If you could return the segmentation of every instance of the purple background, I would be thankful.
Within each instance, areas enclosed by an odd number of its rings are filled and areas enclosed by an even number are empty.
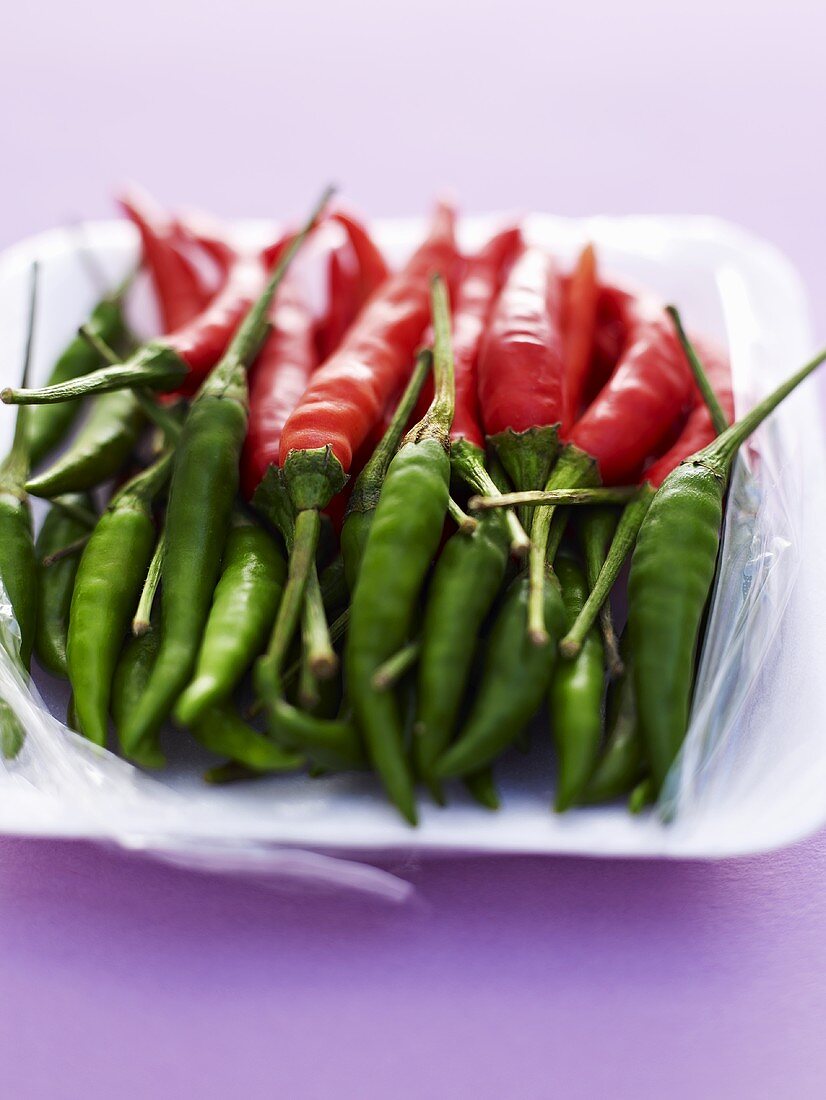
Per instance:
[[[826,838],[822,835],[789,852],[717,865],[530,859],[437,860],[400,867],[420,888],[420,904],[401,911],[365,899],[291,896],[270,887],[181,872],[81,844],[0,841],[0,1058],[4,1094],[17,1098],[185,1096],[565,1096],[822,1096],[826,1066],[822,1025],[826,1000]],[[134,176],[168,202],[194,202],[227,214],[296,213],[330,176],[370,214],[418,213],[438,185],[451,184],[470,211],[514,206],[562,212],[705,212],[732,218],[773,239],[795,259],[818,302],[826,293],[819,144],[826,75],[821,55],[826,22],[819,0],[753,3],[702,0],[680,6],[651,0],[569,5],[511,0],[498,6],[426,0],[414,5],[234,0],[219,9],[188,0],[147,0],[134,7],[80,0],[73,5],[18,5],[4,27],[0,244],[76,216],[107,214],[112,184]]]

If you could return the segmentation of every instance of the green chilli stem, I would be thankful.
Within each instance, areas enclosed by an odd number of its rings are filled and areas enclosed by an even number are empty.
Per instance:
[[[78,334],[99,356],[102,360],[110,365],[121,365],[123,360],[105,340],[86,323],[83,323],[77,330]]]
[[[493,499],[501,500],[503,494],[485,467],[483,455],[476,446],[461,438],[451,443],[451,466],[473,490],[485,496],[475,496],[471,498],[470,507],[473,501]],[[510,551],[513,557],[520,560],[527,556],[530,546],[530,540],[515,512],[509,509],[506,513],[506,520],[510,536]]]
[[[162,430],[168,441],[174,441],[181,435],[181,423],[168,410],[157,404],[149,395],[138,387],[134,391],[134,397],[144,413],[156,426]],[[123,360],[105,340],[86,323],[78,328],[78,334],[98,353],[102,360],[112,366],[121,365]]]
[[[718,435],[727,429],[729,425],[728,419],[718,400],[713,388],[706,374],[699,357],[684,328],[679,312],[675,306],[669,305],[666,310],[674,325],[676,333],[690,367],[696,383],[701,393],[710,415],[714,429]]]
[[[545,603],[544,588],[547,569],[561,540],[564,528],[564,519],[556,514],[556,505],[545,505],[535,511],[531,531],[531,548],[529,556],[528,636],[535,645],[540,646],[547,644],[549,637],[545,623]],[[579,448],[569,445],[562,452],[548,479],[545,490],[589,488],[598,476],[594,460]]]
[[[307,652],[303,651],[299,662],[298,685],[298,699],[302,708],[308,711],[314,710],[320,701],[320,693],[318,677],[313,672],[309,661]],[[306,616],[306,603],[304,615]]]
[[[563,537],[568,521],[568,514],[567,509],[557,509],[552,518],[548,539],[546,551],[546,560],[548,564],[552,566]]]
[[[431,417],[448,435],[453,421],[455,402],[454,364],[452,344],[450,310],[447,287],[441,276],[437,275],[433,279],[431,285],[431,306],[434,335],[434,370],[436,386],[433,404],[431,410]]]
[[[347,608],[334,620],[329,629],[330,640],[334,644],[341,640],[345,635],[349,621],[349,608]],[[300,658],[287,668],[283,676],[283,682],[285,686],[289,686],[301,675],[302,659]],[[249,712],[252,717],[260,711],[260,706],[256,705]]]
[[[333,645],[342,639],[346,633],[349,622],[349,607],[336,618],[330,626],[330,637]],[[292,663],[285,671],[283,675],[283,685],[286,687],[290,686],[300,677],[303,660],[303,656]],[[261,700],[255,700],[244,712],[245,718],[250,719],[259,715],[264,705]]]
[[[20,389],[6,388],[0,391],[0,399],[3,403],[16,405],[61,403],[98,393],[110,392],[115,390],[143,386],[161,389],[172,389],[182,381],[188,372],[186,364],[170,349],[157,345],[146,345],[138,355],[136,362],[106,367],[77,379],[38,389]],[[141,362],[141,357],[148,361]]]
[[[637,486],[621,486],[617,487],[604,487],[544,490],[517,492],[497,495],[473,496],[468,500],[468,509],[472,512],[519,506],[536,507],[540,506],[625,504],[632,499],[637,491]]]
[[[160,405],[147,393],[140,389],[135,389],[134,396],[136,401],[145,415],[163,434],[167,443],[174,443],[179,439],[182,429],[182,423],[175,415],[166,408]]]
[[[689,462],[705,465],[722,476],[727,477],[736,453],[744,441],[783,400],[822,363],[826,360],[826,350],[823,350],[760,402],[740,420],[720,434],[713,442],[690,458]]]
[[[433,358],[431,349],[424,349],[418,353],[413,372],[383,436],[355,481],[347,507],[347,513],[372,511],[376,506],[387,469],[399,446],[405,428],[415,407],[425,381],[432,368]]]
[[[287,651],[298,626],[307,583],[315,558],[320,530],[320,513],[313,509],[300,511],[296,517],[287,579],[275,624],[267,652],[259,661],[256,678],[258,690],[266,701],[277,697],[281,690],[281,675]]]
[[[165,531],[162,531],[157,543],[147,571],[147,575],[141,593],[136,612],[132,622],[132,633],[136,636],[141,636],[147,633],[151,628],[151,614],[160,580],[165,549]]]
[[[656,492],[649,483],[644,483],[622,513],[600,573],[574,623],[560,643],[560,654],[566,659],[571,660],[578,656],[588,632],[595,621],[636,541],[637,536]]]
[[[607,674],[610,680],[617,680],[623,675],[625,667],[621,656],[619,639],[617,635],[610,603],[606,599],[599,611],[600,628],[602,636]]]
[[[322,680],[330,679],[338,669],[339,661],[333,647],[325,613],[316,565],[313,560],[307,580],[302,612],[302,632],[307,664],[313,676]]]
[[[132,496],[139,500],[149,503],[153,501],[168,481],[172,473],[173,451],[166,451],[151,464],[124,485],[112,498],[109,503],[109,508],[113,507],[118,501],[127,496]]]
[[[421,643],[416,640],[409,643],[389,658],[377,668],[372,677],[372,686],[376,692],[383,692],[392,688],[417,661],[421,650]]]
[[[41,563],[44,568],[47,568],[66,558],[71,557],[80,553],[84,550],[91,536],[91,531],[43,557]]]
[[[431,307],[434,336],[433,352],[434,398],[423,419],[410,430],[403,442],[417,442],[428,435],[436,439],[449,450],[449,435],[454,415],[455,397],[454,366],[451,333],[450,310],[446,285],[441,276],[435,275],[431,282]]]
[[[296,255],[314,228],[336,189],[328,186],[317,201],[303,225],[290,241],[278,261],[262,293],[249,310],[234,336],[222,360],[204,382],[198,395],[214,392],[221,387],[223,373],[230,373],[239,366],[247,368],[256,357],[266,338],[269,328],[267,316],[275,294]]]
[[[455,500],[452,496],[448,498],[448,513],[458,527],[460,532],[467,535],[472,534],[478,525],[478,521],[467,514]]]

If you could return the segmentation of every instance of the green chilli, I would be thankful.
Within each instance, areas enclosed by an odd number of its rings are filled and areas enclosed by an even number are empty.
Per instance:
[[[450,464],[447,450],[454,403],[453,367],[447,294],[443,281],[436,279],[433,288],[435,397],[424,419],[412,429],[387,470],[363,554],[362,563],[353,594],[345,658],[348,695],[372,763],[393,803],[410,823],[417,823],[413,777],[404,744],[403,721],[396,693],[376,690],[373,678],[378,668],[408,641],[426,576],[438,548],[448,507]]]
[[[99,520],[83,552],[77,572],[71,606],[67,642],[67,666],[72,686],[79,731],[97,744],[105,744],[112,682],[124,638],[127,634],[156,542],[156,532],[152,515],[153,501],[169,480],[172,456],[166,455],[127,484],[115,496]],[[156,765],[162,762],[155,756],[141,761]]]
[[[185,725],[196,724],[210,707],[229,696],[262,650],[273,625],[286,575],[286,564],[282,554],[272,537],[257,525],[239,522],[231,529],[224,552],[220,577],[216,586],[192,681],[178,701],[175,711],[176,720]]]
[[[81,401],[68,401],[60,404],[32,406],[28,415],[27,436],[30,449],[32,465],[36,465],[63,441],[81,408]],[[88,327],[108,344],[117,347],[123,346],[128,338],[123,312],[123,291],[119,290],[96,305],[87,322]],[[75,336],[57,360],[48,379],[49,386],[71,381],[95,370],[100,364],[99,356],[81,336]]]
[[[695,663],[703,614],[713,582],[719,549],[724,496],[733,462],[740,445],[794,388],[826,359],[826,352],[822,352],[736,423],[668,475],[649,506],[637,538],[628,583],[628,628],[633,657],[634,681],[640,730],[650,767],[654,794],[659,793],[684,740],[688,724]]]
[[[54,675],[64,677],[68,675],[66,653],[69,613],[80,556],[79,552],[62,555],[50,564],[45,560],[71,547],[90,533],[89,526],[55,503],[49,510],[42,524],[36,540],[36,553],[38,565],[38,612],[34,648],[39,665]],[[92,508],[88,496],[69,497],[69,502],[83,508]]]
[[[447,542],[434,569],[424,613],[418,669],[418,703],[414,732],[414,758],[418,774],[427,784],[437,801],[442,801],[441,785],[436,777],[436,764],[455,733],[462,703],[466,693],[474,656],[482,627],[502,586],[506,571],[511,533],[501,513],[489,513],[480,520],[477,530],[470,536],[457,532]]]
[[[530,585],[528,577],[523,574],[513,582],[507,591],[484,649],[481,683],[466,721],[456,740],[437,763],[436,773],[442,778],[469,775],[490,764],[512,744],[539,708],[546,695],[556,661],[556,640],[561,634],[565,620],[565,611],[556,576],[549,572],[542,587],[544,603],[544,626],[549,639],[542,647],[528,638],[527,628]]]
[[[597,629],[592,627],[576,660],[558,662],[550,685],[549,700],[552,732],[558,763],[555,809],[560,813],[575,803],[591,776],[598,754],[602,733],[602,703],[604,691],[604,652],[601,638]],[[587,598],[588,588],[584,570],[575,559],[564,553],[556,559],[555,570],[561,585],[567,625],[572,625]]]

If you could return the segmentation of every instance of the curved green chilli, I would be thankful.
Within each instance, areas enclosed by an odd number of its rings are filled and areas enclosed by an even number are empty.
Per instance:
[[[129,635],[119,657],[112,683],[110,706],[115,728],[119,735],[127,717],[138,704],[148,684],[158,651],[160,639],[157,623],[153,622],[153,628],[139,636]]]
[[[557,578],[549,571],[543,586],[544,620],[548,641],[541,646],[528,638],[527,628],[530,581],[524,573],[513,582],[506,593],[485,647],[481,682],[469,715],[456,741],[439,760],[436,770],[439,777],[466,776],[490,764],[514,741],[543,703],[556,662],[556,640],[560,635],[566,618]]]
[[[192,674],[215,587],[239,481],[238,462],[247,424],[246,379],[241,373],[233,386],[214,394],[206,390],[194,401],[176,449],[165,523],[165,550],[162,567],[161,644],[153,674],[141,701],[126,721],[121,733],[124,749],[135,761],[160,765],[163,761],[157,742],[157,733]]]
[[[700,623],[715,572],[725,486],[723,477],[703,466],[687,464],[670,474],[654,499],[638,535],[628,582],[629,619],[628,630],[634,657],[634,679],[637,696],[640,727],[658,791],[679,750],[686,732]]]
[[[315,764],[337,771],[361,770],[368,766],[361,737],[352,722],[346,718],[331,719],[319,717],[298,709],[282,698],[277,698],[268,709],[269,733],[284,748],[302,753]]]
[[[230,532],[224,552],[220,577],[216,586],[193,678],[177,703],[175,718],[186,726],[198,722],[208,708],[229,696],[264,646],[274,621],[286,574],[286,563],[277,545],[266,531],[251,523],[237,523]]]
[[[416,603],[432,560],[438,548],[447,505],[450,463],[442,443],[432,438],[404,445],[391,463],[364,552],[362,566],[353,595],[346,652],[348,693],[372,760],[395,804],[409,821],[416,822],[412,775],[403,746],[401,713],[394,692],[376,692],[372,682],[374,672],[408,640],[416,611]]]
[[[145,418],[137,399],[131,391],[123,390],[102,396],[94,401],[87,417],[69,446],[52,465],[28,481],[27,490],[35,496],[51,498],[66,493],[78,492],[93,488],[119,473],[131,456],[145,422]],[[40,410],[50,406],[32,406]]]
[[[612,801],[627,795],[645,775],[645,765],[642,745],[638,728],[630,654],[626,635],[622,649],[624,665],[624,671],[620,678],[612,683],[609,689],[606,720],[607,737],[594,770],[579,800],[580,804],[591,805]]]
[[[502,515],[497,512],[483,515],[475,532],[468,536],[458,532],[448,540],[434,568],[424,613],[418,669],[418,704],[414,732],[414,758],[418,772],[438,801],[442,801],[441,786],[435,776],[436,763],[453,737],[467,686],[481,628],[502,586],[507,566],[510,533]]]
[[[716,440],[682,464],[667,477],[653,499],[641,526],[632,561],[628,585],[628,629],[633,656],[634,680],[640,730],[651,771],[654,793],[658,793],[683,743],[687,730],[696,655],[702,619],[714,576],[720,540],[724,496],[734,458],[741,444],[783,399],[826,358],[824,351],[790,378],[737,423],[724,431]]]
[[[161,644],[152,676],[140,704],[128,718],[121,733],[124,747],[135,760],[157,764],[163,762],[158,743],[159,730],[193,673],[219,572],[239,483],[239,459],[248,424],[248,393],[247,368],[254,361],[269,331],[267,314],[278,287],[294,255],[311,230],[320,211],[316,211],[286,249],[258,300],[249,310],[223,358],[204,381],[189,410],[176,447],[165,525],[165,550],[162,563]]]
[[[443,281],[435,279],[432,292],[433,301],[435,397],[424,419],[413,428],[389,465],[364,551],[351,605],[349,630],[345,655],[348,696],[372,762],[392,802],[412,825],[417,821],[413,776],[404,746],[404,724],[396,693],[377,691],[372,680],[376,670],[408,641],[424,582],[440,542],[448,505],[450,470],[448,450],[454,403],[453,366],[447,293]]]
[[[81,407],[81,401],[69,401],[59,404],[34,406],[30,409],[27,432],[32,464],[36,465],[64,439]],[[51,385],[69,381],[91,372],[100,365],[99,356],[82,337],[76,336],[67,346],[54,365],[47,384]],[[118,348],[126,343],[127,335],[121,294],[117,292],[111,297],[107,297],[96,305],[88,319],[88,326],[108,344]]]
[[[191,731],[196,740],[209,751],[243,765],[256,772],[267,773],[298,770],[305,762],[303,755],[283,748],[272,739],[256,730],[237,715],[230,706],[219,704],[206,711],[191,727]]]
[[[563,533],[566,521],[565,511],[553,505],[536,508],[530,530],[529,572],[531,587],[531,595],[527,630],[536,645],[545,645],[548,635],[543,625],[544,607],[543,591],[548,563],[552,564]],[[593,487],[598,483],[599,477],[595,460],[570,443],[561,451],[545,486],[546,490]]]
[[[166,455],[125,485],[114,497],[96,525],[79,563],[71,605],[67,643],[67,663],[80,732],[97,744],[105,744],[112,682],[124,637],[127,633],[155,545],[156,533],[152,515],[152,503],[167,482],[171,468],[171,455]]]
[[[549,698],[552,733],[557,755],[558,766],[555,808],[558,813],[566,810],[578,799],[594,768],[602,736],[602,701],[604,689],[604,651],[599,631],[592,627],[576,660],[558,662],[550,685]],[[555,568],[562,590],[567,626],[573,623],[587,598],[588,588],[584,572],[576,560],[564,553],[557,557]]]
[[[44,566],[44,558],[71,545],[89,532],[89,526],[56,504],[49,509],[36,539],[36,553],[38,565],[38,612],[34,648],[39,665],[57,676],[67,676],[66,649],[70,606],[80,558],[79,554],[71,554]],[[91,500],[86,496],[69,497],[69,502],[83,508],[91,508]]]

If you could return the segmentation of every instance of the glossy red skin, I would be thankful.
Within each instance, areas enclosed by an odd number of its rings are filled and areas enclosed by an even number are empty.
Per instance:
[[[248,432],[241,457],[242,490],[247,499],[252,496],[270,465],[277,464],[283,427],[304,391],[317,362],[312,309],[295,281],[288,277],[279,289],[269,315],[272,329],[250,373],[250,412]]]
[[[634,297],[629,291],[609,283],[599,283],[596,319],[591,364],[582,397],[581,409],[587,408],[611,376],[627,343],[630,329],[630,316],[633,309]]]
[[[676,440],[669,450],[655,461],[645,473],[645,479],[654,489],[658,488],[669,474],[686,459],[712,442],[716,435],[708,409],[695,384],[693,406]],[[694,341],[696,347],[707,376],[730,423],[734,420],[734,406],[729,359],[720,350]]]
[[[565,412],[562,429],[563,434],[567,433],[582,411],[583,396],[588,386],[593,361],[600,290],[597,280],[596,258],[593,246],[589,244],[583,250],[571,275],[566,281],[564,299],[564,341],[566,374],[565,397]]]
[[[488,437],[509,430],[516,432],[562,423],[564,395],[564,358],[561,282],[551,256],[537,248],[527,246],[515,260],[493,310],[479,356],[478,371],[478,392],[484,429]]]
[[[510,227],[494,236],[479,252],[466,260],[453,305],[452,333],[455,379],[455,410],[450,440],[465,439],[481,449],[485,446],[479,403],[477,379],[480,348],[494,304],[507,272],[522,244],[521,232],[518,227]]]
[[[330,251],[328,267],[328,294],[326,311],[319,321],[316,338],[320,357],[323,361],[335,351],[364,304],[389,275],[389,269],[380,251],[363,225],[351,215],[341,210],[331,214],[330,221],[338,223],[346,238]]]
[[[596,460],[602,482],[607,485],[622,484],[634,480],[648,457],[664,444],[692,402],[694,387],[692,376],[670,321],[662,309],[642,303],[633,308],[628,343],[612,376],[571,431],[568,441]]]
[[[359,450],[393,394],[410,373],[416,348],[429,318],[430,276],[438,272],[450,281],[457,258],[453,210],[443,205],[438,210],[430,235],[400,272],[388,280],[370,299],[336,351],[313,375],[302,399],[285,426],[281,441],[280,463],[283,467],[291,451],[314,450],[329,446],[345,472],[349,472],[354,454]]]
[[[359,278],[349,242],[341,242],[329,252],[327,276],[327,304],[323,315],[319,318],[316,328],[315,339],[319,358],[324,361],[336,350],[353,320],[359,308],[357,303]]]
[[[383,255],[373,240],[365,226],[352,215],[345,211],[337,210],[332,213],[331,220],[340,224],[344,229],[355,255],[359,277],[359,302],[362,306],[378,287],[382,285],[390,275],[390,271]]]
[[[170,332],[187,324],[205,308],[211,296],[211,290],[204,285],[196,267],[180,248],[180,237],[176,223],[148,195],[133,189],[119,196],[118,203],[139,231],[141,239],[143,261],[150,276],[158,305],[163,332]]]

